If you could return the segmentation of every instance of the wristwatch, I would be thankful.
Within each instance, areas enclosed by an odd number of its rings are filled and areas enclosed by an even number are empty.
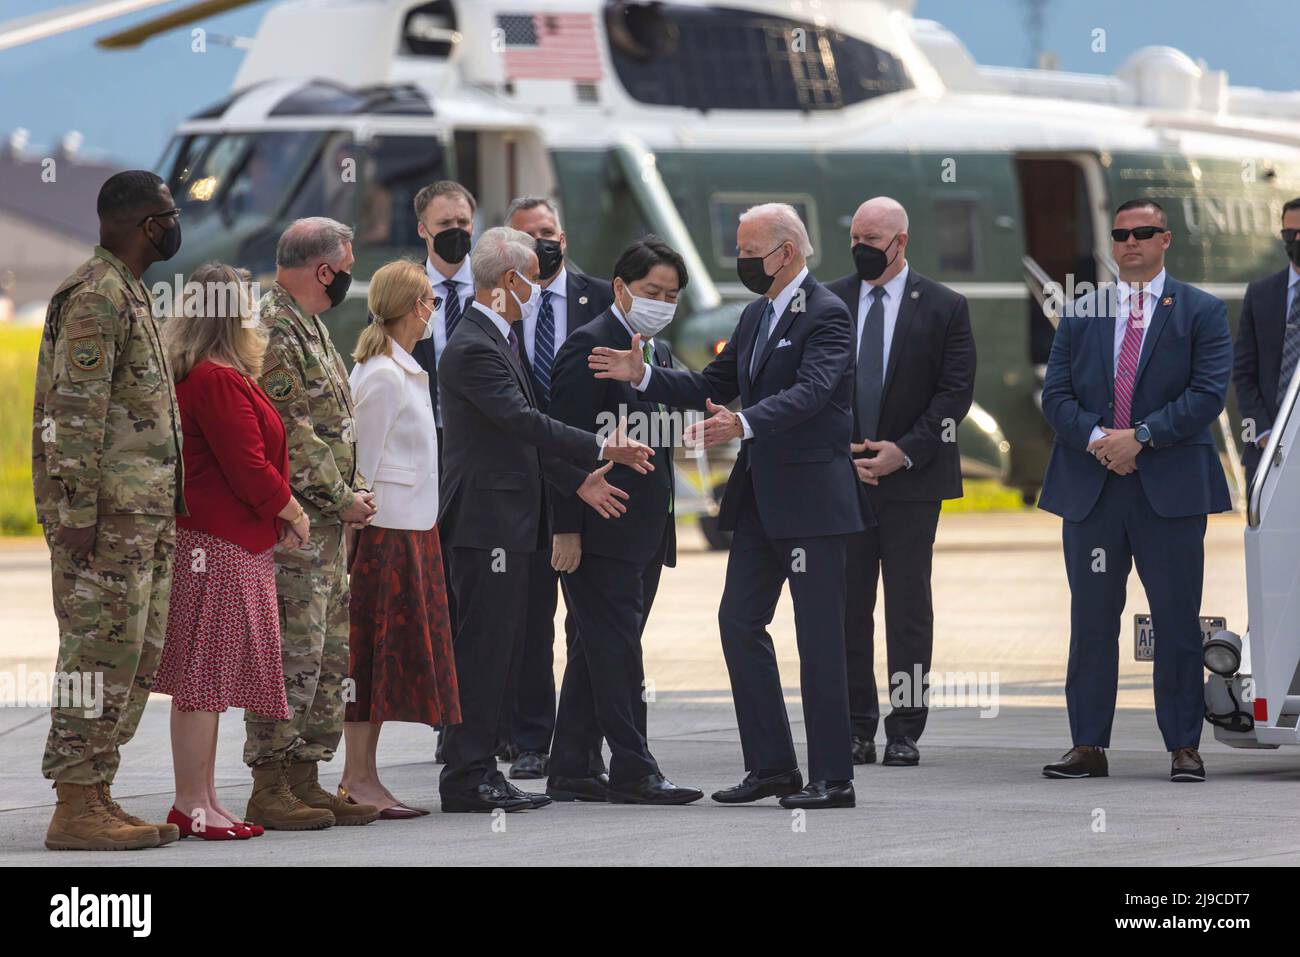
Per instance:
[[[1144,446],[1149,446],[1151,443],[1151,433],[1148,425],[1144,422],[1138,423],[1134,431],[1134,436],[1137,441]]]

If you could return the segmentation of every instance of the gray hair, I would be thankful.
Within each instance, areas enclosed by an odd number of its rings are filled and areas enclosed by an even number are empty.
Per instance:
[[[805,258],[812,256],[814,251],[806,228],[793,206],[785,203],[767,203],[751,207],[739,216],[739,221],[744,222],[754,219],[766,219],[772,240],[777,243],[792,242],[798,252]]]
[[[511,269],[523,273],[531,257],[535,255],[534,240],[527,233],[504,226],[489,229],[480,236],[471,255],[471,268],[476,290],[487,290],[496,288],[502,276]]]
[[[539,207],[544,207],[555,217],[557,228],[560,223],[560,218],[558,208],[548,197],[529,195],[515,198],[509,205],[504,216],[504,224],[509,225],[516,213],[527,211]]]
[[[277,244],[276,265],[285,268],[301,268],[320,261],[329,262],[337,260],[342,254],[344,245],[353,242],[353,229],[328,217],[309,217],[296,220],[285,229]]]

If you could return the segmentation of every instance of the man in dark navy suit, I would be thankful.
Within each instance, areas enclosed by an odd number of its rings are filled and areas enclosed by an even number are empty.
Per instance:
[[[552,368],[567,337],[607,310],[613,301],[610,282],[583,274],[565,262],[567,242],[555,205],[544,197],[526,196],[513,199],[505,214],[505,225],[532,236],[539,262],[540,301],[536,310],[522,321],[521,340],[539,409],[547,412],[556,389]],[[527,622],[523,649],[512,669],[499,739],[507,745],[511,767],[508,775],[516,780],[545,778],[556,715],[554,663],[555,618],[558,600],[558,573],[552,567],[550,549],[543,549],[534,554],[534,568],[530,571]],[[593,744],[592,773],[600,776],[604,771],[599,736]],[[572,639],[572,620],[566,616],[566,631]]]
[[[847,557],[846,643],[855,764],[875,762],[875,735],[880,718],[873,654],[877,583],[883,576],[888,683],[893,707],[885,720],[886,742],[883,765],[914,766],[920,762],[918,741],[925,727],[934,629],[931,577],[934,542],[943,500],[963,496],[957,428],[972,404],[977,356],[965,298],[916,272],[908,263],[909,226],[906,210],[896,200],[879,196],[862,203],[849,227],[855,273],[828,284],[857,318],[854,437],[865,454],[855,461],[878,525],[850,538]]]
[[[1233,377],[1239,411],[1242,419],[1244,448],[1242,457],[1250,487],[1280,405],[1300,360],[1300,197],[1284,204],[1282,215],[1282,239],[1291,264],[1280,272],[1249,284],[1244,298],[1235,349]]]
[[[855,803],[844,640],[846,538],[871,524],[870,510],[850,456],[854,372],[852,320],[844,304],[809,273],[806,261],[812,250],[806,229],[791,206],[775,203],[756,206],[741,216],[737,234],[739,277],[759,297],[747,307],[726,346],[702,372],[665,369],[643,362],[639,335],[627,351],[598,346],[588,361],[599,376],[635,383],[646,399],[684,408],[707,409],[713,416],[689,429],[687,438],[707,447],[741,438],[741,450],[720,506],[719,527],[734,532],[718,622],[732,688],[747,775],[738,786],[714,793],[714,801],[737,804],[776,795],[789,808],[851,807]],[[774,647],[767,629],[786,581],[793,598],[810,781],[804,788],[790,731]],[[733,414],[723,406],[739,397],[742,411]]]
[[[1119,207],[1114,220],[1113,251],[1120,273],[1117,288],[1082,297],[1064,311],[1051,350],[1042,397],[1043,412],[1056,433],[1038,507],[1063,517],[1063,540],[1071,597],[1071,636],[1066,692],[1073,747],[1061,760],[1042,769],[1049,778],[1105,777],[1117,689],[1119,636],[1129,571],[1135,563],[1148,599],[1155,634],[1154,687],[1157,721],[1172,761],[1172,781],[1204,781],[1204,765],[1198,751],[1203,719],[1202,637],[1199,623],[1207,513],[1230,510],[1229,494],[1210,427],[1224,407],[1232,365],[1232,343],[1223,302],[1166,274],[1164,260],[1171,238],[1163,208],[1151,200],[1132,200]]]
[[[628,512],[609,522],[590,515],[575,496],[553,496],[554,565],[562,575],[567,604],[576,627],[570,640],[551,754],[547,794],[555,799],[645,804],[686,804],[703,797],[698,789],[676,786],[663,775],[647,744],[647,718],[641,638],[656,595],[662,569],[676,564],[673,471],[674,422],[663,405],[649,401],[628,383],[594,378],[586,359],[597,345],[626,351],[634,334],[641,334],[645,359],[657,368],[671,368],[671,350],[657,335],[673,319],[679,292],[689,278],[682,257],[659,239],[648,235],[625,249],[614,266],[614,304],[592,322],[571,333],[555,360],[550,416],[569,425],[597,433],[624,419],[630,432],[655,448],[656,469],[646,474],[615,465],[610,481],[628,494]],[[612,749],[608,776],[604,781],[590,770],[592,744],[603,736]]]

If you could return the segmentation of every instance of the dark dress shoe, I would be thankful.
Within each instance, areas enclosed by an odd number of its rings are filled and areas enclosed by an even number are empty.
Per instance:
[[[452,794],[442,794],[441,799],[441,811],[449,813],[488,813],[498,810],[509,812],[528,810],[532,808],[532,802],[526,798],[515,797],[502,788],[494,784],[486,782],[469,791]]]
[[[607,799],[610,803],[656,805],[682,805],[691,803],[703,797],[703,791],[693,788],[675,786],[661,774],[656,773],[634,782],[619,786],[609,786],[606,791]]]
[[[914,739],[908,736],[897,736],[888,739],[885,749],[882,765],[887,766],[915,766],[919,764],[919,750]]]
[[[510,768],[508,776],[512,779],[540,779],[547,776],[549,756],[540,752],[524,751],[519,754]]]
[[[1046,765],[1042,771],[1044,777],[1066,779],[1108,776],[1108,765],[1104,749],[1097,747],[1075,746],[1063,756],[1059,762]]]
[[[595,777],[579,778],[551,776],[547,782],[546,794],[556,801],[602,803],[607,801],[608,775],[602,775],[603,779]]]
[[[494,752],[496,758],[499,762],[506,763],[513,762],[518,756],[520,752],[514,745],[504,742],[497,742]]]
[[[790,809],[814,809],[853,808],[856,804],[854,788],[851,781],[816,781],[810,783],[797,793],[781,798],[780,806]]]
[[[528,801],[533,809],[538,809],[552,804],[552,798],[542,793],[524,791],[504,779],[496,782],[497,787],[503,790],[513,798],[522,798]]]
[[[1203,782],[1205,778],[1204,763],[1196,748],[1186,747],[1172,752],[1171,781],[1176,782]]]
[[[852,754],[853,764],[862,765],[875,763],[877,759],[877,749],[874,741],[866,738],[854,735],[852,739]]]
[[[770,797],[781,797],[797,793],[804,787],[801,772],[797,768],[791,771],[779,772],[774,774],[752,771],[737,786],[717,791],[712,794],[712,800],[719,803],[730,804],[748,803]]]

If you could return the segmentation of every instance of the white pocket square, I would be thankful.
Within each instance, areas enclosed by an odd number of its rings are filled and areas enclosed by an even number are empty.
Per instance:
[[[776,347],[777,349],[793,345],[792,342],[788,339],[780,339]]]

